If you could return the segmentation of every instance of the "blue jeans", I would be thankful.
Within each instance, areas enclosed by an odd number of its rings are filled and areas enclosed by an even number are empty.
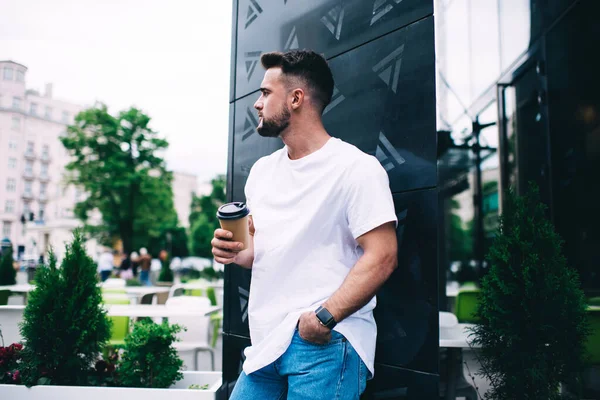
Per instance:
[[[145,271],[144,270],[140,271],[140,281],[142,284],[143,285],[147,286],[151,286],[152,284],[150,280],[149,273],[149,271]]]
[[[332,331],[332,339],[328,344],[322,345],[312,343],[301,338],[296,329],[290,345],[284,354],[275,361],[259,370],[247,375],[242,371],[229,400],[248,400],[252,399],[267,400],[278,400],[282,399],[293,400],[328,399],[359,399],[360,394],[365,390],[368,371],[366,366],[351,345],[344,336],[336,331]]]

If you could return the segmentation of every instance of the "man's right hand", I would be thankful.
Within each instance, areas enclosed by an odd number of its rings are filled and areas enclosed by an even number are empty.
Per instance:
[[[230,264],[236,262],[236,258],[240,251],[242,251],[243,243],[231,241],[232,236],[232,232],[222,229],[216,229],[214,233],[214,237],[211,242],[212,248],[212,253],[216,261],[222,264]]]

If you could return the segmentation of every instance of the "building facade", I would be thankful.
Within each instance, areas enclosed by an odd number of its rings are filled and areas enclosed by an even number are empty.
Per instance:
[[[13,243],[20,256],[36,257],[43,253],[49,245],[55,245],[48,231],[39,238],[37,227],[46,225],[50,223],[56,227],[71,226],[73,221],[73,207],[80,193],[74,187],[65,185],[63,174],[64,168],[69,158],[59,139],[75,116],[83,107],[54,99],[52,93],[52,85],[48,83],[44,94],[26,88],[27,67],[13,61],[0,61],[0,221],[2,225],[1,237],[8,237]]]
[[[584,290],[592,294],[600,291],[600,257],[596,250],[600,245],[600,211],[596,205],[600,190],[600,60],[597,53],[600,43],[600,2],[593,0],[436,0],[436,36],[437,80],[438,170],[440,193],[440,230],[440,289],[443,296],[445,279],[454,279],[449,270],[457,255],[452,248],[457,230],[451,228],[453,214],[472,221],[473,246],[466,258],[467,263],[482,267],[480,273],[485,273],[485,257],[494,235],[488,228],[502,211],[502,197],[511,188],[521,195],[531,181],[539,187],[542,201],[548,206],[548,216],[565,242],[563,249],[569,264],[579,272]]]

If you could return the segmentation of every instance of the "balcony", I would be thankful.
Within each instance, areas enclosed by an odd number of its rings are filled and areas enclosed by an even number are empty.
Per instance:
[[[22,197],[25,200],[33,200],[33,193],[31,192],[23,192]]]
[[[38,198],[38,202],[42,203],[46,203],[48,201],[48,197],[46,193],[40,193]]]
[[[37,157],[33,151],[26,151],[24,155],[25,158],[29,160],[35,160]]]
[[[35,177],[34,173],[31,171],[25,170],[23,173],[23,178],[26,180],[33,180]]]
[[[47,163],[51,162],[51,158],[49,154],[47,153],[42,153],[40,157],[40,160],[45,163]]]
[[[50,176],[48,174],[44,173],[42,173],[39,177],[40,182],[49,182],[50,180]]]

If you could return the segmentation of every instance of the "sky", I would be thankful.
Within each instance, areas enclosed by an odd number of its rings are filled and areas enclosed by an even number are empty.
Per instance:
[[[112,114],[133,106],[141,109],[152,118],[151,126],[171,143],[166,158],[170,170],[195,174],[201,183],[226,172],[227,161],[232,1],[180,0],[3,0],[0,16],[0,60],[11,60],[28,66],[26,87],[43,92],[46,83],[53,83],[53,98],[91,107],[97,100],[107,104]]]

